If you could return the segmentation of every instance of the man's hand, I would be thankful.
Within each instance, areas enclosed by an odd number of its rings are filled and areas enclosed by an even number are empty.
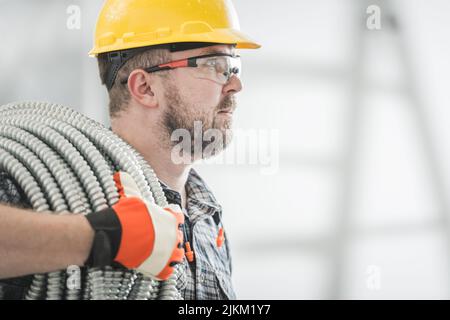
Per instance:
[[[120,197],[119,201],[111,208],[95,213],[86,216],[96,232],[93,248],[87,264],[93,266],[102,266],[112,261],[130,269],[136,269],[144,274],[160,280],[166,280],[173,273],[175,265],[182,262],[184,254],[182,233],[180,229],[184,222],[184,217],[179,206],[173,205],[163,208],[143,200],[136,183],[130,175],[124,172],[116,172],[114,178]]]

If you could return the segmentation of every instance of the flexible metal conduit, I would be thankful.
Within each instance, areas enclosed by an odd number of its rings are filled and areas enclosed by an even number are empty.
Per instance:
[[[9,174],[23,190],[34,210],[38,212],[49,211],[59,214],[86,214],[99,211],[115,204],[120,199],[113,180],[113,173],[117,171],[125,171],[133,177],[145,199],[161,206],[167,205],[167,201],[160,184],[153,170],[140,154],[118,136],[99,123],[67,107],[56,104],[36,102],[21,102],[0,106],[0,170]],[[152,279],[132,270],[121,270],[110,267],[102,269],[95,268],[81,269],[87,280],[79,288],[67,286],[66,280],[69,275],[65,270],[43,274],[35,274],[25,299],[66,299],[70,300],[87,299],[182,299],[176,287],[177,272],[182,272],[178,266],[168,280],[161,282]]]

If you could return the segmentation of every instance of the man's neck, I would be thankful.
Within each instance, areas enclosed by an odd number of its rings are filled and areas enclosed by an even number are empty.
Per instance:
[[[112,122],[112,130],[124,140],[138,151],[150,165],[155,172],[159,180],[166,184],[171,189],[180,193],[182,200],[182,206],[186,208],[186,194],[185,187],[192,165],[180,164],[175,164],[171,158],[171,151],[169,147],[163,147],[162,143],[156,139],[157,135],[146,134],[146,135],[139,132],[135,132],[135,128],[132,126],[128,126],[124,127],[122,122]]]
[[[150,148],[147,151],[143,150],[139,150],[145,159],[152,167],[159,179],[171,189],[180,193],[182,201],[182,205],[185,209],[186,205],[186,193],[185,186],[190,172],[191,166],[183,165],[178,165],[174,164],[170,157],[170,150],[169,152],[161,150]]]

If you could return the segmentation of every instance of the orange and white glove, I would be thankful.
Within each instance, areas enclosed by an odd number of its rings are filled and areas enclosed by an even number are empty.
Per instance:
[[[182,262],[184,254],[183,244],[183,235],[181,231],[184,221],[184,216],[179,206],[171,205],[163,208],[144,200],[133,178],[125,172],[116,172],[114,178],[120,197],[119,201],[110,208],[85,216],[95,231],[95,238],[91,253],[85,265],[93,267],[101,267],[112,264],[118,264],[129,269],[133,269],[158,280],[167,280],[173,272],[175,265]]]

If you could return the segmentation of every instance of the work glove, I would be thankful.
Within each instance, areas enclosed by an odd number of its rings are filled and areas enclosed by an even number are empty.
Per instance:
[[[107,265],[114,265],[136,270],[157,280],[167,280],[173,272],[176,265],[182,262],[184,256],[182,227],[184,222],[184,215],[178,205],[170,205],[163,208],[144,200],[133,178],[125,172],[116,172],[113,177],[120,196],[119,201],[110,208],[87,215],[87,219],[95,231],[95,237],[90,256],[85,264],[92,267],[103,267]]]

